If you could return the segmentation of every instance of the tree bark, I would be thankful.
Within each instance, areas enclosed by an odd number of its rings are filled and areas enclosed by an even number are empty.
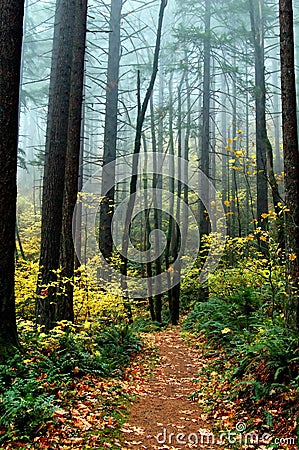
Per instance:
[[[149,217],[150,213],[150,207],[147,193],[148,185],[148,165],[147,148],[147,144],[146,139],[143,133],[143,142],[145,157],[143,184],[144,189],[145,193],[144,199],[145,217],[145,221],[144,244],[144,250],[146,250],[148,245],[151,228]],[[154,301],[152,293],[152,287],[150,279],[151,279],[153,275],[152,270],[152,264],[149,260],[146,264],[146,274],[148,281],[148,305],[152,321],[156,320],[154,304]]]
[[[285,193],[286,205],[288,209],[286,213],[286,252],[288,283],[288,294],[285,311],[286,319],[289,325],[294,328],[299,328],[299,299],[298,295],[299,279],[299,164],[298,141],[297,124],[294,52],[293,15],[292,0],[279,0],[280,24],[280,43],[281,65],[282,110],[283,136],[284,158],[285,186]]]
[[[172,209],[176,208],[175,218],[172,222],[168,260],[171,256],[171,260],[174,261],[178,258],[179,251],[182,240],[180,237],[182,230],[178,229],[181,222],[181,214],[180,201],[182,197],[183,190],[182,179],[182,170],[184,170],[181,164],[183,155],[183,121],[182,98],[182,92],[186,74],[186,68],[185,68],[178,87],[178,96],[177,128],[178,140],[177,149],[178,153],[177,170],[177,199],[176,204]],[[180,302],[180,284],[178,284],[169,289],[168,294],[168,299],[171,323],[176,326],[179,320]],[[171,272],[170,272],[170,279],[177,275]],[[172,169],[173,175],[175,171],[174,166]],[[172,189],[174,194],[174,183]],[[175,180],[173,177],[173,183]]]
[[[185,82],[186,90],[186,103],[187,108],[186,127],[184,141],[183,158],[185,161],[189,161],[189,152],[191,128],[191,94],[188,73],[188,58],[185,54],[185,61],[186,67],[183,78]],[[184,254],[186,239],[187,239],[188,229],[187,217],[184,214],[178,222],[181,226],[181,231],[176,223],[175,225],[173,238],[174,242],[173,248],[176,250],[173,255],[174,259],[177,259],[179,251]],[[173,325],[178,325],[180,313],[181,282],[179,282],[171,288],[171,321]],[[188,185],[184,183],[180,188],[179,191],[183,190],[183,201],[185,205],[189,205],[189,189]],[[186,173],[187,167],[185,163],[181,169],[184,171],[183,179],[188,179],[188,173]],[[179,264],[178,273],[174,275],[179,281],[181,277],[181,268]],[[178,201],[177,206],[177,220],[180,216],[179,208],[180,210],[180,205]],[[182,106],[180,102],[180,110],[179,114],[182,115],[181,106]],[[183,239],[178,238],[180,233],[183,237]],[[181,192],[178,192],[178,197],[181,197]],[[181,125],[180,127],[180,133],[182,133]],[[180,155],[182,151],[180,148]]]
[[[228,162],[227,149],[226,151],[227,145],[227,92],[225,75],[223,75],[222,80],[222,100],[221,100],[223,111],[222,109],[221,117],[222,133],[221,131],[222,137],[222,150],[221,165],[222,183],[221,187],[222,197],[222,202],[229,201],[228,178]],[[227,211],[227,206],[225,206],[225,210]]]
[[[177,225],[173,217],[174,211],[174,200],[172,196],[170,200],[169,212],[169,216],[167,236],[167,244],[165,254],[165,264],[167,272],[168,280],[168,301],[170,317],[172,323],[176,323],[177,312],[180,308],[175,305],[177,304],[176,300],[173,296],[173,288],[171,288],[171,273],[169,270],[174,257],[173,252],[174,245],[173,241],[177,233],[176,232]],[[173,73],[171,76],[169,83],[169,152],[172,157],[174,157],[175,144],[174,139],[174,134],[173,123],[174,119],[173,102]],[[175,192],[175,167],[174,162],[175,161],[171,160],[169,171],[170,176],[169,181],[169,190],[174,196]],[[180,110],[177,114],[181,114]]]
[[[266,95],[265,78],[264,55],[264,31],[262,13],[262,9],[263,5],[262,0],[258,0],[255,5],[254,0],[249,0],[251,25],[255,54],[255,92],[256,114],[256,130],[257,186],[257,214],[258,226],[263,229],[267,229],[267,220],[262,218],[262,214],[268,213],[268,192],[267,169],[267,147],[268,141],[266,125]]]
[[[62,0],[61,9],[61,20],[59,28],[59,39],[58,48],[52,56],[57,60],[52,63],[51,77],[55,77],[48,114],[49,114],[46,147],[42,208],[41,248],[40,257],[40,274],[37,287],[36,314],[37,323],[44,326],[47,331],[55,326],[57,318],[57,286],[57,276],[56,271],[59,269],[62,225],[62,209],[64,193],[65,171],[70,93],[73,39],[76,0]],[[57,8],[61,2],[57,0]],[[53,43],[54,50],[57,44]]]
[[[232,210],[233,214],[231,217],[231,237],[237,237],[235,236],[241,237],[242,233],[241,224],[240,203],[239,198],[239,191],[238,174],[236,169],[233,166],[231,169],[231,180]],[[232,105],[232,150],[234,156],[237,149],[237,143],[235,139],[237,134],[237,82],[236,73],[234,73],[232,77],[232,90],[233,94]],[[232,63],[235,68],[236,66],[236,59],[234,55]]]
[[[18,345],[15,309],[14,276],[15,266],[15,231],[16,227],[17,169],[18,127],[19,93],[23,23],[24,7],[24,0],[2,0],[0,4],[0,132],[0,215],[1,219],[0,232],[0,350],[3,355],[9,347]]]
[[[163,127],[161,130],[161,118],[159,123],[158,138],[158,143],[155,128],[154,107],[153,99],[152,95],[150,101],[151,123],[152,151],[156,154],[154,156],[153,167],[153,177],[152,181],[153,195],[152,203],[153,211],[153,215],[154,229],[161,229],[162,222],[161,217],[162,200],[158,194],[157,195],[156,189],[162,189],[162,176],[156,173],[157,167],[160,167],[162,154],[163,149],[160,147],[163,147]],[[162,322],[162,294],[161,293],[154,295],[154,300],[155,320],[160,323]],[[162,271],[162,263],[161,256],[156,258],[154,266],[155,268],[155,276],[160,275]],[[160,95],[159,102],[161,108],[161,84],[160,87]],[[156,241],[156,244],[159,248],[159,241]]]
[[[57,320],[74,320],[73,301],[73,285],[75,254],[74,250],[73,233],[73,214],[77,199],[81,142],[81,128],[84,78],[84,66],[86,35],[87,9],[87,0],[76,0],[76,8],[74,32],[73,50],[69,114],[65,176],[61,244],[60,265],[62,269],[63,282],[62,291],[58,297]]]
[[[200,168],[205,176],[210,179],[210,102],[211,80],[211,4],[210,0],[205,0],[205,12],[204,21],[205,33],[203,54],[204,52],[203,88],[202,131],[201,163]],[[199,219],[200,223],[200,231],[201,243],[203,242],[202,238],[210,233],[210,222],[205,212],[206,208],[202,202],[200,202],[200,215]],[[205,301],[209,296],[209,290],[207,285],[205,285],[200,287],[200,298]],[[201,252],[202,256],[202,263],[204,266],[204,260],[207,255],[207,251]],[[202,189],[209,189],[208,186],[203,186]]]
[[[205,0],[205,26],[204,49],[204,67],[203,90],[203,112],[202,137],[201,171],[209,178],[210,176],[210,104],[211,74],[211,35],[210,37],[211,29],[211,7],[210,0]],[[204,204],[201,204],[201,211],[200,216],[201,226],[200,224],[201,235],[205,235],[209,234],[210,230],[209,222],[206,216]]]
[[[107,184],[111,185],[111,177],[115,179],[115,168],[110,163],[115,162],[116,158],[117,148],[118,110],[119,73],[121,41],[120,34],[121,20],[122,0],[115,0],[111,2],[109,44],[108,65],[106,95],[106,107],[105,118],[104,141],[103,164],[102,190],[103,197],[100,208],[100,222],[99,239],[101,252],[107,260],[112,256],[113,246],[111,227],[114,208],[115,197],[115,190],[114,186],[107,192],[106,188]],[[109,170],[105,172],[105,166],[109,164]]]

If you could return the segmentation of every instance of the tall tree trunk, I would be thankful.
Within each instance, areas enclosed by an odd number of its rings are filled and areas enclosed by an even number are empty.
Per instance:
[[[117,146],[118,114],[119,68],[120,64],[120,57],[121,39],[120,34],[121,20],[122,0],[115,0],[111,2],[109,43],[106,97],[105,125],[104,132],[103,172],[102,181],[102,189],[103,197],[100,208],[100,222],[99,239],[101,252],[107,260],[111,257],[113,250],[113,242],[111,228],[115,198],[115,190],[114,186],[107,192],[106,186],[111,184],[111,178],[115,179],[115,167],[111,163],[116,160]],[[105,172],[105,168],[109,163],[109,169]]]
[[[295,8],[295,14],[297,12],[297,18],[295,22],[294,48],[295,52],[295,79],[296,85],[297,105],[297,128],[299,133],[299,67],[299,15],[298,7],[297,5],[297,10]],[[293,6],[296,8],[296,5]]]
[[[144,172],[143,181],[143,186],[145,193],[144,199],[145,217],[144,246],[144,250],[147,250],[147,247],[151,230],[150,221],[149,219],[150,209],[149,201],[147,193],[148,185],[148,164],[147,149],[147,145],[146,141],[145,134],[143,134],[143,144],[145,155]],[[152,287],[151,282],[152,281],[148,281],[148,302],[149,309],[151,316],[152,321],[155,321],[156,319],[153,295],[152,294]],[[152,265],[151,261],[146,261],[146,275],[148,280],[149,280],[153,277],[152,269]]]
[[[187,112],[186,121],[186,127],[184,141],[182,139],[182,106],[181,97],[179,103],[179,120],[180,122],[178,127],[180,135],[179,152],[179,157],[183,157],[184,160],[189,161],[189,153],[191,126],[191,97],[188,74],[188,62],[187,55],[185,55],[185,62],[186,66],[181,83],[180,84],[179,92],[180,98],[182,91],[182,82],[185,81],[186,89],[186,101],[187,103],[186,108]],[[185,215],[181,216],[180,204],[178,199],[176,217],[178,224],[181,224],[181,229],[179,229],[177,223],[173,228],[173,238],[174,242],[173,247],[173,258],[177,260],[180,250],[183,255],[184,253],[184,244],[186,243],[188,230],[188,225],[187,221],[188,219]],[[171,305],[170,314],[172,325],[178,325],[180,312],[180,305],[181,283],[177,282],[171,289]],[[179,200],[183,192],[183,201],[186,206],[189,202],[189,194],[188,185],[184,183],[182,187],[181,181],[178,181],[178,198]],[[187,165],[185,164],[178,170],[184,170],[183,179],[188,180],[188,174],[186,173]],[[179,264],[178,269],[178,273],[174,274],[174,277],[179,281],[181,277],[181,269]],[[179,234],[182,233],[183,239],[179,239]]]
[[[275,51],[273,62],[273,84],[275,89],[278,91],[273,93],[273,101],[274,115],[273,119],[274,125],[274,142],[275,156],[274,171],[279,175],[283,170],[283,165],[281,148],[280,144],[281,144],[280,140],[281,128],[281,117],[280,110],[281,112],[280,92],[278,92],[279,88],[279,73],[280,69],[279,64],[277,60],[277,55]]]
[[[54,22],[53,43],[52,48],[51,71],[50,81],[49,86],[48,109],[47,118],[46,141],[47,143],[50,139],[51,121],[52,119],[54,102],[55,88],[57,69],[57,64],[60,41],[60,31],[62,22],[63,0],[56,0],[56,5]],[[48,155],[46,151],[45,158],[45,164]]]
[[[75,271],[81,266],[82,262],[82,201],[77,204],[76,220],[74,225],[75,227]],[[84,168],[83,163],[84,165],[85,131],[85,108],[84,101],[82,101],[82,108],[81,129],[81,137],[80,150],[79,161],[78,184],[78,192],[81,192],[83,188]],[[84,100],[85,96],[85,90],[83,85],[83,93],[82,100]]]
[[[191,131],[191,93],[188,74],[188,58],[186,53],[185,55],[185,61],[186,65],[185,74],[186,96],[186,104],[187,108],[186,119],[186,127],[184,143],[184,154],[183,156],[184,160],[189,162],[190,139]],[[181,222],[181,231],[177,225],[176,228],[176,232],[174,236],[177,241],[175,258],[177,259],[179,251],[184,255],[185,251],[185,246],[187,241],[188,227],[188,217],[183,213],[181,220],[177,221],[179,225]],[[178,325],[180,313],[181,298],[181,283],[180,281],[172,288],[172,302],[173,308],[171,317],[173,325]],[[184,205],[189,205],[189,187],[185,182],[183,185],[183,199]],[[183,179],[188,180],[188,168],[187,164],[183,164]],[[179,273],[174,275],[180,280],[181,278],[181,268],[180,265],[178,269]],[[180,231],[183,237],[180,241],[181,250],[179,247],[179,233]],[[177,207],[180,208],[179,202]]]
[[[69,114],[67,151],[66,156],[65,179],[62,225],[61,246],[60,265],[62,269],[63,283],[63,289],[58,298],[57,320],[74,320],[73,301],[73,288],[74,266],[75,257],[74,253],[73,230],[73,213],[77,199],[80,156],[81,144],[81,127],[84,77],[84,65],[86,34],[87,10],[87,0],[76,0],[76,12],[74,29],[73,52]]]
[[[165,254],[165,261],[167,273],[168,281],[168,301],[170,316],[172,323],[175,323],[177,315],[176,310],[180,308],[176,308],[176,302],[173,302],[172,294],[173,290],[170,286],[171,286],[171,272],[169,271],[173,256],[172,247],[173,247],[172,242],[176,233],[176,225],[175,221],[173,217],[174,211],[174,199],[172,196],[170,199],[169,212],[169,216],[167,236],[167,244]],[[169,84],[169,153],[173,159],[174,155],[174,148],[175,150],[174,137],[173,122],[174,118],[173,103],[173,74],[171,74]],[[170,193],[174,195],[175,191],[175,171],[174,162],[172,158],[169,169],[170,178],[169,179],[169,189]]]
[[[280,248],[283,249],[285,248],[284,227],[284,222],[283,218],[280,213],[281,213],[281,209],[279,205],[280,205],[282,199],[281,198],[278,185],[274,171],[273,151],[271,143],[267,137],[267,165],[268,177],[271,190],[272,197],[274,209],[277,215],[276,224],[277,234],[277,238]]]
[[[222,102],[221,124],[222,132],[221,130],[222,138],[222,158],[221,156],[222,165],[221,163],[222,183],[221,189],[222,195],[222,203],[229,201],[228,186],[228,170],[227,143],[227,92],[225,75],[223,75],[222,80],[222,93],[223,91],[222,97],[221,104]],[[227,212],[227,207],[225,204],[225,209]]]
[[[18,218],[16,218],[16,239],[18,243],[21,256],[24,261],[26,259],[22,243],[20,233],[18,222]]]
[[[17,184],[16,178],[17,170],[18,126],[19,92],[24,7],[24,0],[2,0],[0,4],[0,122],[0,213],[1,220],[0,233],[0,351],[3,355],[9,346],[18,344],[15,309],[14,276],[15,266],[15,240]]]
[[[186,70],[185,69],[178,87],[178,117],[177,121],[178,137],[178,142],[177,183],[177,200],[175,217],[176,219],[173,224],[170,245],[170,255],[173,261],[177,259],[179,252],[179,247],[181,243],[179,225],[181,221],[180,200],[182,196],[182,169],[181,163],[183,154],[183,131],[182,114],[183,116],[182,107],[182,89],[186,74]],[[171,323],[177,325],[179,319],[180,301],[180,284],[175,285],[169,290],[168,295]]]
[[[210,166],[209,171],[210,175],[210,179],[216,187],[216,114],[216,82],[215,77],[211,77],[211,92],[210,96],[211,98],[210,102],[211,120],[210,144]],[[215,64],[215,60],[213,57],[212,62],[212,74],[216,73]],[[213,200],[215,199],[210,199]]]
[[[268,142],[266,124],[266,97],[264,51],[264,35],[263,16],[262,12],[263,6],[263,0],[259,0],[256,2],[249,0],[251,25],[254,44],[255,62],[255,92],[256,114],[256,136],[257,180],[257,214],[258,226],[263,229],[267,229],[267,220],[262,218],[262,214],[268,213],[268,192],[267,169],[267,150]]]
[[[254,210],[252,202],[250,179],[248,172],[248,166],[250,146],[250,135],[249,112],[249,93],[247,89],[246,94],[246,113],[245,124],[246,146],[246,155],[245,174],[246,196],[245,200],[246,218],[246,235],[248,235],[250,230],[250,211],[253,212],[253,216],[252,219],[255,219],[254,215]],[[248,86],[249,69],[248,64],[248,49],[246,46],[246,86]]]
[[[280,18],[280,37],[281,59],[282,113],[284,157],[285,185],[286,204],[289,211],[286,212],[286,239],[287,271],[290,278],[288,285],[288,294],[285,313],[288,324],[292,327],[299,329],[299,298],[298,294],[299,282],[299,164],[298,141],[296,109],[296,96],[295,75],[294,52],[293,21],[293,17],[292,0],[279,0]]]
[[[36,314],[37,324],[44,325],[47,331],[55,326],[57,318],[57,287],[53,286],[57,281],[57,276],[55,272],[59,269],[62,225],[62,209],[64,193],[65,167],[67,144],[71,75],[74,22],[75,14],[76,0],[62,0],[61,9],[61,20],[59,30],[59,38],[58,49],[52,55],[56,60],[52,65],[51,77],[55,77],[52,94],[50,98],[49,113],[46,148],[42,207],[41,249],[40,256],[40,274],[37,287]],[[61,0],[56,0],[58,6]],[[57,45],[54,41],[53,48]]]
[[[241,237],[242,232],[241,228],[240,205],[239,198],[238,175],[238,171],[232,166],[231,173],[232,205],[232,210],[233,214],[231,217],[231,224],[232,236],[235,237],[236,236]],[[232,102],[232,145],[233,157],[235,157],[235,153],[237,149],[237,143],[236,139],[237,131],[237,82],[236,73],[234,73],[232,79],[233,84],[232,89],[232,93],[233,97]],[[233,66],[236,67],[236,59],[234,55],[233,60]]]
[[[210,178],[210,101],[211,79],[211,4],[210,0],[205,0],[205,13],[204,24],[205,28],[204,47],[203,51],[204,55],[203,93],[202,136],[201,163],[200,168],[206,177]],[[202,202],[200,202],[200,218],[199,216],[201,243],[203,237],[206,236],[210,233],[210,223],[205,212],[206,208]],[[208,286],[201,286],[199,295],[202,300],[208,299],[209,295]],[[207,255],[207,251],[201,253],[204,260]],[[208,189],[208,186],[203,186],[199,189]],[[209,198],[209,193],[207,193],[207,198]],[[201,264],[205,264],[203,260]]]
[[[161,213],[162,203],[162,199],[156,189],[162,189],[162,176],[157,173],[157,169],[161,167],[161,161],[163,149],[163,120],[160,116],[158,127],[158,140],[156,136],[155,125],[154,110],[153,97],[152,95],[150,100],[151,122],[152,149],[155,154],[153,164],[153,178],[152,182],[153,194],[153,200],[154,228],[155,230],[161,229],[162,221]],[[162,293],[156,294],[154,299],[155,313],[155,318],[157,322],[162,323]],[[156,258],[155,263],[155,276],[162,274],[162,261],[161,256]],[[162,82],[160,76],[159,97],[159,110],[162,110],[163,88],[161,84]],[[159,249],[160,242],[156,240],[156,245]],[[159,291],[161,286],[157,285]]]
[[[211,7],[210,0],[205,0],[205,26],[204,49],[204,67],[203,90],[203,112],[202,135],[202,144],[201,167],[202,172],[209,178],[210,172],[210,99],[211,77],[211,35],[210,37],[211,29]],[[201,206],[201,215],[200,219],[201,223],[200,227],[201,235],[205,235],[209,234],[210,228],[206,215],[204,212],[205,208],[203,204]]]

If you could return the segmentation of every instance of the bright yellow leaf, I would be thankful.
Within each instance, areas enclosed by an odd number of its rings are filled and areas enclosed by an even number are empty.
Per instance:
[[[221,333],[223,334],[227,334],[231,332],[231,329],[229,328],[226,328],[222,329]]]
[[[289,259],[290,261],[294,261],[297,257],[298,256],[294,253],[290,253],[292,254],[289,254]]]
[[[236,151],[234,152],[235,156],[240,157],[244,154],[243,153],[240,149],[239,151]]]

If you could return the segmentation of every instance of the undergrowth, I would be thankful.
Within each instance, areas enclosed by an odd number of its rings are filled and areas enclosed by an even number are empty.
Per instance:
[[[199,374],[200,388],[194,395],[206,412],[215,418],[219,418],[219,410],[225,411],[221,425],[232,427],[232,421],[245,420],[249,431],[257,428],[264,431],[271,429],[273,433],[288,432],[291,436],[298,435],[297,421],[299,398],[299,337],[297,332],[287,328],[284,316],[285,286],[284,266],[275,259],[277,255],[271,248],[267,258],[259,253],[248,238],[237,238],[229,244],[226,257],[215,273],[210,278],[206,290],[209,294],[205,300],[193,298],[193,306],[182,326],[183,330],[192,335],[195,343],[204,341],[204,345],[198,344],[209,362]],[[267,448],[288,448],[271,445]],[[214,398],[213,404],[204,400]]]
[[[119,324],[109,325],[104,328],[102,324],[95,322],[91,323],[87,322],[82,325],[76,325],[66,322],[62,322],[48,334],[36,330],[32,322],[20,321],[19,325],[21,344],[21,349],[4,364],[0,364],[0,391],[1,395],[0,410],[0,442],[17,439],[27,440],[45,427],[48,421],[52,419],[59,403],[59,396],[62,389],[66,391],[73,385],[74,380],[82,378],[87,374],[99,377],[121,377],[122,369],[129,363],[131,355],[141,350],[141,341],[128,323],[124,322]]]

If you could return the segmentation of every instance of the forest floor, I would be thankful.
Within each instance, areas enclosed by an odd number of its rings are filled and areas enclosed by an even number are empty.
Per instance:
[[[196,448],[215,449],[219,447],[212,445],[213,435],[197,403],[191,400],[192,396],[199,386],[195,378],[203,363],[197,350],[187,345],[176,328],[168,328],[167,330],[153,335],[153,341],[159,352],[159,361],[151,377],[144,380],[144,391],[138,400],[133,404],[127,421],[120,430],[125,434],[122,449],[173,449]]]
[[[119,378],[103,379],[90,375],[75,379],[72,384],[61,388],[58,397],[59,408],[54,411],[54,421],[49,421],[46,425],[30,443],[15,440],[0,448],[5,450],[18,448],[35,449],[87,449],[138,450],[219,449],[227,450],[238,449],[296,449],[296,445],[277,445],[273,447],[261,444],[248,445],[240,440],[246,437],[246,422],[257,425],[262,422],[262,414],[252,416],[246,410],[249,402],[241,399],[223,403],[215,393],[231,389],[215,370],[210,373],[208,369],[209,359],[206,344],[181,335],[179,328],[169,327],[158,332],[142,334],[144,345],[142,351],[135,356]],[[282,423],[279,405],[268,404],[267,406],[276,415],[278,424]],[[219,351],[218,360],[221,366],[226,365],[225,356]],[[219,431],[224,428],[225,432],[221,442]],[[285,435],[286,426],[276,435]],[[204,406],[208,404],[212,407],[209,413]],[[200,396],[193,395],[198,391]]]

